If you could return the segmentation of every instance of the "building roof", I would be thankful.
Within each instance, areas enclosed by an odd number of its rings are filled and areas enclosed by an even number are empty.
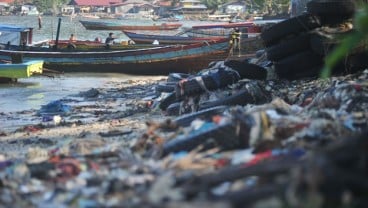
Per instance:
[[[159,6],[170,7],[172,6],[172,2],[170,1],[159,1],[155,3],[155,4]]]
[[[122,3],[118,3],[113,5],[115,6],[119,6],[130,5],[140,5],[138,6],[148,5],[153,7],[157,7],[157,6],[152,4],[147,1],[143,0],[127,0]]]
[[[120,3],[121,3],[121,0],[70,0],[72,1],[68,4],[70,5],[87,6],[110,6],[111,4]]]
[[[0,0],[1,3],[5,3],[9,4],[14,2],[14,0]]]

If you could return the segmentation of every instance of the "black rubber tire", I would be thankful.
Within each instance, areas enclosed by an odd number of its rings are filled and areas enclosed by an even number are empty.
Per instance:
[[[181,103],[180,102],[176,102],[171,104],[166,108],[165,112],[166,110],[166,115],[171,116],[175,116],[179,115],[180,111],[180,107]]]
[[[317,54],[310,50],[305,51],[286,58],[274,63],[275,70],[279,77],[282,78],[290,79],[294,79],[297,77],[299,78],[305,74],[309,74],[307,72],[312,69],[323,65],[323,57]]]
[[[248,60],[228,60],[224,62],[224,65],[229,67],[234,70],[237,71],[240,77],[240,79],[250,79],[265,80],[267,77],[267,71],[264,67],[254,64],[248,62]]]
[[[311,35],[310,42],[311,50],[317,54],[324,56],[330,53],[335,47],[338,43],[339,42],[333,35],[329,35],[321,32],[316,32],[312,34]]]
[[[171,116],[175,116],[180,115],[180,110],[181,102],[175,102],[177,103],[173,103],[169,105],[166,109],[166,115]]]
[[[182,102],[177,102],[170,104],[166,109],[166,115],[171,116],[177,116],[185,114],[191,113],[192,109],[190,106],[186,105],[181,105],[184,103]]]
[[[256,58],[258,58],[262,57],[262,56],[265,52],[265,50],[263,49],[259,49],[261,50],[257,50],[255,53]]]
[[[351,18],[350,16],[336,15],[330,14],[332,15],[320,16],[321,22],[322,25],[327,26],[338,26],[338,25],[347,21]]]
[[[169,95],[162,100],[161,101],[159,104],[159,108],[162,110],[166,110],[167,107],[171,104],[176,102],[177,101],[178,101],[176,97],[176,93],[175,92],[171,92],[173,93],[167,94]]]
[[[155,90],[158,92],[168,92],[166,93],[174,92],[175,90],[175,88],[176,82],[166,82],[164,83],[159,83],[155,86]]]
[[[351,0],[312,0],[307,3],[307,12],[312,13],[310,14],[315,14],[323,16],[327,16],[331,15],[342,16],[348,18],[352,17],[355,13],[356,9],[355,3]]]
[[[292,55],[306,50],[310,48],[310,39],[311,35],[308,31],[307,33],[302,33],[299,35],[292,38],[283,40],[279,43],[267,48],[266,49],[267,58],[272,61],[278,61],[284,58],[288,57]]]
[[[282,39],[288,36],[297,34],[303,32],[307,32],[313,29],[317,28],[321,26],[320,20],[317,16],[309,14],[305,14],[298,16],[288,19],[287,19],[272,26],[264,30],[260,35],[266,47],[267,46],[268,47],[278,42]]]
[[[217,106],[230,106],[241,105],[243,106],[247,104],[262,104],[267,102],[268,100],[266,95],[264,94],[260,94],[260,92],[255,95],[251,94],[248,89],[244,89],[234,94],[224,98],[213,101],[203,103],[199,106],[199,110],[210,108]]]
[[[352,18],[355,13],[356,9],[356,7],[355,3],[351,0],[314,0],[307,3],[307,11],[310,13],[320,16],[322,26],[323,25],[336,25],[342,23],[351,18]]]
[[[185,79],[191,76],[190,74],[180,73],[171,73],[168,75],[167,82],[177,82],[183,79]]]
[[[175,119],[174,121],[177,125],[185,127],[190,125],[193,120],[197,119],[208,120],[214,115],[220,114],[224,112],[228,107],[226,106],[217,106],[215,107],[206,109],[195,112],[189,114],[183,115]]]
[[[222,88],[230,84],[237,82],[240,78],[237,72],[236,71],[224,70],[219,70],[219,71],[205,75],[202,75],[201,77],[205,86],[207,90],[213,90]],[[200,94],[206,91],[203,89],[196,79],[196,77],[193,77],[184,82],[176,85],[176,90],[175,88],[177,98],[180,98],[184,96]]]
[[[179,98],[181,98],[185,96],[196,95],[203,93],[205,91],[197,81],[197,80],[193,78],[194,79],[190,79],[180,84],[181,85],[177,84],[175,88],[176,96]],[[216,85],[215,81],[210,77],[206,76],[202,76],[203,82],[207,89],[209,90],[214,86]]]
[[[211,126],[205,129],[194,132],[189,135],[182,135],[167,142],[163,145],[162,156],[166,156],[170,153],[182,151],[190,151],[194,149],[200,145],[203,145],[203,150],[216,147],[217,146],[223,150],[238,149],[247,147],[247,140],[237,135],[236,126],[234,123],[230,122],[224,124]],[[215,143],[209,143],[213,141]],[[248,127],[242,128],[244,129]]]

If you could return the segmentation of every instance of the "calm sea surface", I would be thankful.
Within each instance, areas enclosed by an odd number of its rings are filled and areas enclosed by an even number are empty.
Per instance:
[[[83,26],[78,20],[102,21],[117,22],[122,22],[128,25],[141,25],[160,24],[164,22],[158,22],[146,20],[129,20],[107,19],[89,19],[78,17],[74,18],[66,17],[61,17],[60,32],[59,39],[69,39],[70,34],[76,34],[77,39],[84,40],[93,40],[97,37],[100,37],[103,41],[110,31],[96,30],[86,30]],[[42,28],[39,29],[37,16],[0,16],[0,24],[8,24],[13,25],[30,27],[34,28],[34,42],[41,41],[47,39],[56,39],[57,28],[59,19],[59,17],[47,16],[42,16],[41,21]],[[182,21],[183,26],[189,26],[201,24],[207,24],[210,22],[194,21]],[[120,40],[128,40],[128,37],[124,35],[121,31],[112,31],[116,37]],[[173,31],[161,31],[158,33],[167,34],[173,34],[180,33],[182,30],[175,30]]]
[[[44,77],[33,77],[25,79],[19,79],[17,83],[7,84],[0,84],[0,112],[15,112],[32,109],[38,109],[43,105],[55,100],[93,88],[108,87],[111,82],[137,78],[129,75],[119,74],[88,74],[72,73],[70,74],[58,75],[54,78]],[[47,39],[55,39],[59,17],[45,16],[42,17],[42,29],[38,28],[38,16],[0,16],[0,24],[5,24],[21,26],[33,27],[34,31],[33,42],[40,41]],[[110,31],[100,31],[86,30],[80,23],[78,18],[71,19],[68,17],[62,17],[61,20],[59,39],[68,39],[71,33],[75,34],[78,40],[92,40],[98,37],[105,38]],[[148,22],[129,20],[125,20],[125,24],[152,24],[156,22]],[[115,35],[121,40],[129,39],[120,31],[113,31]],[[190,26],[198,23],[192,22],[182,22],[186,26]],[[123,21],[121,20],[92,20],[95,21]],[[0,129],[5,125],[0,122]],[[180,31],[170,31],[170,33],[181,32]],[[160,22],[155,23],[160,25]],[[146,77],[140,77],[144,79]]]

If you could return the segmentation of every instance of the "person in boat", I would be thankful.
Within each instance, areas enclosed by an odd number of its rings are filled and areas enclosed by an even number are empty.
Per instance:
[[[101,38],[100,37],[96,37],[94,40],[95,42],[99,42],[100,43],[101,42]]]
[[[71,34],[69,38],[69,42],[67,47],[69,48],[67,49],[75,49],[76,47],[77,46],[73,43],[76,42],[76,38],[74,34]]]
[[[24,38],[23,37],[21,44],[22,50],[26,50],[27,48],[27,40]]]
[[[11,48],[11,43],[12,42],[8,41],[5,47],[6,50],[10,50]]]
[[[75,42],[76,41],[76,37],[73,35],[75,34],[71,34],[69,40],[71,42]]]
[[[106,39],[105,42],[106,48],[110,48],[110,46],[114,44],[114,39],[116,38],[113,37],[113,33],[109,33],[109,35]]]

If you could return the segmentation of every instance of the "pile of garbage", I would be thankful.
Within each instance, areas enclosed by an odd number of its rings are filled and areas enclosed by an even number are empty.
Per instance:
[[[103,117],[113,122],[141,113],[159,115],[161,119],[148,119],[144,128],[138,134],[122,125],[115,131],[102,130],[97,134],[83,132],[73,137],[64,138],[40,137],[30,132],[23,139],[2,141],[1,146],[10,148],[16,144],[24,146],[35,145],[25,151],[25,157],[3,154],[0,159],[0,201],[4,206],[21,207],[60,207],[205,207],[213,206],[224,207],[366,207],[367,148],[368,96],[368,69],[344,76],[334,76],[329,79],[273,80],[242,79],[236,71],[222,68],[224,62],[218,62],[218,69],[205,70],[197,75],[170,74],[167,79],[154,84],[123,88],[105,92],[97,88],[81,94],[86,100],[116,99],[113,94],[134,100],[129,108],[129,114],[115,111],[108,116],[108,112],[94,111],[100,121]],[[50,115],[51,106],[60,106],[55,110],[67,109],[67,113],[76,116],[81,109],[66,105],[66,99],[63,104],[56,102],[43,106],[36,114]],[[50,130],[66,127],[76,128],[85,124],[70,125],[72,118],[63,114],[63,123],[45,129]],[[179,103],[175,116],[162,116],[174,103]],[[172,92],[162,92],[162,86],[170,88]],[[175,95],[168,103],[167,97]],[[171,84],[164,85],[169,79]],[[155,95],[146,100],[148,95]]]

